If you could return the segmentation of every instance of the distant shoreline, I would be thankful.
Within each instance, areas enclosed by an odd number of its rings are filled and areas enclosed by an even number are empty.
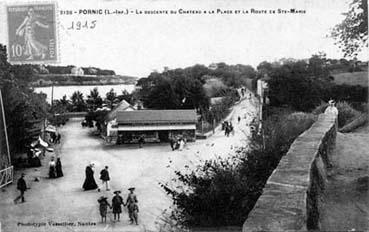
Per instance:
[[[53,87],[66,86],[88,86],[105,85],[134,85],[137,83],[133,82],[118,82],[105,83],[107,82],[101,83],[103,82],[86,83],[74,82],[76,83],[69,82],[67,83],[56,83],[52,84],[46,83],[41,85],[39,84],[35,84],[31,83],[31,87],[36,88],[46,87],[50,87],[55,86]]]
[[[103,85],[123,85],[121,84],[130,85],[135,85],[137,81],[137,78],[129,76],[113,75],[82,75],[60,74],[40,74],[34,76],[30,82],[31,87],[39,87],[62,86],[80,86]]]

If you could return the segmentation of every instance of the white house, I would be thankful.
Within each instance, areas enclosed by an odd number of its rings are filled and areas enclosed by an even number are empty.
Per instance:
[[[80,67],[73,67],[71,70],[71,74],[74,75],[79,75],[77,76],[84,75],[84,72],[82,68]]]

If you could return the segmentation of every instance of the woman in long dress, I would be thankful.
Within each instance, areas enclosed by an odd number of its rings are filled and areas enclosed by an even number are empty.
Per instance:
[[[34,14],[34,10],[31,6],[28,11],[27,15],[21,25],[17,28],[16,33],[17,36],[24,36],[24,55],[28,56],[28,58],[26,58],[30,60],[34,58],[34,56],[41,57],[41,59],[44,59],[46,55],[47,49],[47,47],[37,40],[35,36],[36,32],[35,28],[37,26],[45,29],[49,29],[49,25],[43,24],[37,19],[42,17]]]
[[[52,157],[50,162],[49,163],[49,178],[55,178],[56,176],[56,172],[55,168],[56,164],[54,160],[54,157]]]
[[[97,189],[98,187],[94,178],[94,172],[92,168],[93,166],[93,164],[87,166],[85,171],[86,177],[83,186],[84,191],[89,190]]]
[[[57,158],[56,165],[56,175],[57,177],[61,177],[63,176],[62,165],[60,159],[61,158]]]

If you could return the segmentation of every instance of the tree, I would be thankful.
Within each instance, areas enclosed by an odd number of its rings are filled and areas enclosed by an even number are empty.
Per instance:
[[[63,113],[67,112],[72,110],[72,106],[69,100],[68,100],[66,95],[64,95],[61,99],[57,100],[54,100],[53,105],[51,111],[51,112],[55,114],[56,113],[60,114]]]
[[[339,24],[335,26],[331,32],[331,36],[337,41],[336,44],[339,44],[342,51],[345,57],[350,56],[357,56],[363,47],[368,47],[368,4],[367,0],[353,0],[350,5],[349,11],[343,14],[347,17]]]
[[[88,108],[93,111],[102,106],[103,101],[98,91],[97,87],[94,88],[94,89],[90,91],[90,95],[87,96],[87,100]]]
[[[7,129],[11,154],[18,152],[23,151],[28,144],[33,140],[33,136],[30,132],[35,126],[33,122],[40,121],[46,117],[48,108],[48,105],[46,101],[46,95],[34,93],[32,89],[27,86],[27,82],[24,81],[25,75],[21,70],[29,70],[29,66],[18,66],[19,70],[12,67],[7,61],[6,47],[0,44],[0,86],[2,93],[4,105],[5,116],[7,124]]]
[[[161,79],[156,85],[151,88],[147,96],[148,97],[144,99],[144,105],[149,108],[160,109],[178,109],[180,106],[180,101],[178,96],[175,92],[170,80],[169,80],[162,78]]]
[[[122,95],[118,95],[117,98],[119,101],[125,100],[127,102],[132,105],[134,104],[134,93],[137,93],[137,91],[134,91],[131,95],[127,90],[123,90],[121,94]]]
[[[77,112],[81,112],[86,110],[87,108],[86,104],[83,98],[83,94],[79,91],[78,90],[74,92],[71,97],[72,107],[72,111]]]
[[[266,61],[261,62],[257,67],[257,69],[259,76],[260,77],[264,77],[265,75],[269,75],[272,69],[273,69],[272,64]]]
[[[111,109],[113,108],[113,104],[115,103],[117,99],[117,95],[114,90],[112,87],[110,91],[106,93],[106,102]]]
[[[276,106],[280,106],[286,104],[292,107],[297,110],[304,111],[310,110],[320,103],[321,92],[318,83],[320,83],[320,79],[313,77],[313,73],[308,71],[307,64],[302,61],[297,62],[289,64],[282,65],[281,67],[274,68],[270,73],[270,80],[268,80],[269,92],[270,104]]]

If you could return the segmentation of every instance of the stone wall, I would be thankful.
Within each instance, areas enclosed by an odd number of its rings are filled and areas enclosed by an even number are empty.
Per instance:
[[[323,191],[326,185],[327,177],[326,171],[330,164],[330,159],[335,145],[337,128],[337,119],[333,116],[321,114],[316,122],[293,142],[288,152],[281,160],[278,166],[269,178],[265,187],[253,210],[252,210],[243,226],[243,231],[283,231],[292,230],[297,231],[319,229],[320,221],[319,216]]]

